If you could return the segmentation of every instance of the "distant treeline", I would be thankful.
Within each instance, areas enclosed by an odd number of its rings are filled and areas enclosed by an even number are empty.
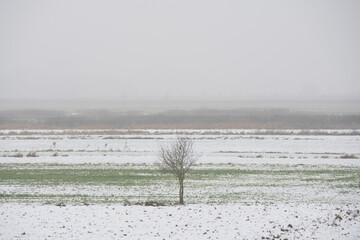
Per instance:
[[[57,128],[61,129],[65,128],[74,129],[78,128],[121,129],[156,128],[163,129],[168,128],[191,129],[209,129],[214,128],[231,129],[254,129],[258,128],[269,129],[360,129],[360,114],[348,114],[348,115],[293,111],[286,109],[239,109],[237,110],[203,110],[181,111],[166,111],[158,113],[130,112],[116,112],[105,110],[96,110],[71,113],[63,111],[37,110],[16,110],[0,111],[0,128],[4,129],[27,128],[42,128],[46,129]]]

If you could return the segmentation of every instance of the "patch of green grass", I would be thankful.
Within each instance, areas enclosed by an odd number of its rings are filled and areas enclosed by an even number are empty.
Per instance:
[[[139,185],[139,181],[143,185],[148,185],[155,181],[164,181],[173,178],[169,175],[164,175],[149,169],[126,169],[122,170],[116,169],[29,169],[31,170],[23,169],[0,169],[0,180],[5,181],[9,183],[31,185],[70,185],[68,184],[77,185],[102,185],[131,186]]]
[[[147,201],[164,202],[171,204],[177,202],[178,186],[177,178],[172,175],[160,173],[157,169],[149,166],[137,167],[101,164],[66,165],[41,164],[0,164],[0,202],[16,201],[23,202],[39,202],[53,204],[61,202],[66,203],[86,204],[105,203],[123,203],[124,198],[133,203],[143,203]],[[320,168],[303,166],[299,167],[279,165],[261,166],[248,166],[219,168],[195,168],[187,174],[185,181],[185,199],[187,203],[215,202],[222,203],[263,201],[272,202],[307,201],[313,199],[318,199],[316,195],[318,190],[324,190],[337,195],[342,188],[340,194],[356,191],[359,187],[359,168],[337,167],[339,168],[324,167]],[[56,192],[60,188],[59,194],[41,194],[41,189],[49,188]],[[12,187],[14,194],[6,194],[1,191],[1,186]],[[73,188],[79,192],[86,193],[90,190],[89,194],[66,194],[68,187]],[[309,199],[297,199],[306,196],[303,190],[314,192],[314,196],[309,196]],[[37,189],[37,193],[29,194],[33,189]]]

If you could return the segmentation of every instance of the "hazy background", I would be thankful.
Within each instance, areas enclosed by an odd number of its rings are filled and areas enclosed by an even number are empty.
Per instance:
[[[0,100],[52,100],[153,101],[265,101],[269,100],[278,101],[360,101],[360,1],[210,1],[133,1],[6,1],[0,0]]]

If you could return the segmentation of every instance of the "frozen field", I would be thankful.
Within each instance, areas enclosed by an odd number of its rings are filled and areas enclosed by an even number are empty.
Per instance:
[[[160,145],[166,144],[176,135],[191,137],[195,140],[197,150],[202,154],[199,163],[206,164],[232,163],[237,164],[247,164],[251,163],[262,164],[327,164],[347,166],[360,166],[360,161],[356,159],[360,156],[360,130],[245,130],[134,130],[130,131],[124,130],[49,130],[17,131],[1,130],[0,135],[0,163],[53,163],[76,164],[82,163],[153,164],[156,160]],[[30,152],[35,152],[37,157],[25,157]]]
[[[5,239],[160,239],[217,239],[221,240],[234,239],[318,239],[322,240],[355,239],[360,239],[360,215],[359,210],[356,206],[310,205],[282,205],[191,205],[171,207],[155,207],[107,205],[73,206],[60,207],[45,205],[32,205],[2,204],[0,211],[0,238]]]
[[[204,239],[334,239],[360,239],[360,130],[352,130],[163,130],[38,130],[26,131],[0,130],[0,239]],[[171,175],[159,173],[154,166],[160,146],[168,143],[176,134],[195,139],[196,150],[202,154],[193,171],[189,173],[185,182],[185,206],[176,206],[178,190],[177,181]],[[167,205],[159,207],[141,206],[149,202]]]

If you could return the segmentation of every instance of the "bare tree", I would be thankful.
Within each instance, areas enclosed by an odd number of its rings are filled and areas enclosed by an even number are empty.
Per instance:
[[[157,163],[158,168],[163,171],[170,173],[174,175],[178,178],[179,182],[179,203],[184,205],[184,184],[185,174],[191,169],[198,159],[199,155],[194,151],[194,143],[192,139],[178,137],[167,147],[161,146],[159,157],[159,161]]]

